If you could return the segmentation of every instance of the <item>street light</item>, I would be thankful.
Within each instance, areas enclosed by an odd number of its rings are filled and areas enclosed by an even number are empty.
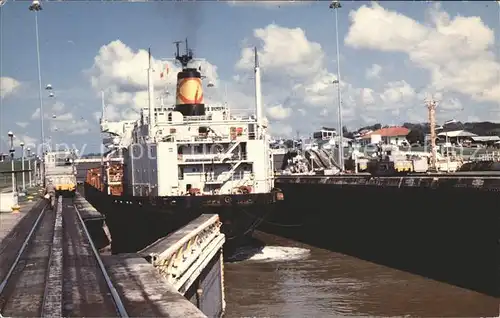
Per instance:
[[[11,162],[12,180],[11,179],[12,185],[12,192],[15,193],[16,193],[16,185],[14,161],[14,154],[15,152],[13,138],[14,140],[14,135],[12,131],[8,131],[8,136],[10,140],[10,150]]]
[[[340,49],[339,45],[338,22],[338,11],[341,7],[340,0],[335,0],[330,3],[329,8],[334,10],[335,14],[335,21],[336,43],[337,67],[337,78],[334,82],[334,84],[337,84],[338,104],[338,115],[339,137],[339,164],[341,172],[343,172],[345,168],[344,164],[343,145],[343,136],[342,113],[342,100],[340,84]]]
[[[38,18],[38,12],[42,10],[39,0],[33,0],[32,4],[30,5],[29,10],[35,12],[35,21],[36,43],[37,61],[38,71],[39,93],[40,112],[41,130],[41,138],[42,146],[41,151],[43,155],[44,152],[44,144],[45,140],[44,135],[44,123],[43,119],[44,113],[43,109],[42,86],[41,68],[40,63],[40,50],[39,41]]]
[[[31,189],[32,185],[32,179],[31,162],[31,150],[29,146],[26,150],[27,152],[28,162],[28,166],[29,174],[28,172],[29,180],[29,186]]]
[[[52,105],[55,106],[56,102],[55,93],[53,92],[53,88],[51,84],[47,84],[46,89],[46,90],[50,91],[49,96],[48,94],[49,98],[54,98],[54,101]],[[53,147],[53,141],[52,134],[51,134],[48,139],[51,141],[47,143],[50,150],[51,152],[53,149],[55,150],[53,151],[57,151],[57,144],[55,144],[55,148],[54,149]],[[57,131],[57,128],[54,129],[54,126],[52,121],[51,120],[49,130],[51,133]],[[52,116],[52,120],[55,120],[57,117],[54,113]]]
[[[24,142],[22,142],[20,143],[21,151],[21,156],[22,164],[21,162],[22,176],[22,190],[23,192],[26,190],[25,185],[25,171],[24,173],[25,167],[24,162],[25,158],[24,153],[24,146],[25,146]]]

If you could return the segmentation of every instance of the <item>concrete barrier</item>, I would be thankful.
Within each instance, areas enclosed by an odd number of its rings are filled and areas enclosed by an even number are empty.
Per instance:
[[[224,292],[222,248],[225,241],[225,235],[220,231],[221,223],[218,215],[203,214],[182,228],[159,240],[137,253],[147,259],[152,264],[171,286],[190,301],[208,317],[222,317],[225,310],[225,297]]]
[[[0,193],[0,212],[12,212],[15,208],[19,207],[19,203],[17,194],[12,192],[6,192],[4,193]]]

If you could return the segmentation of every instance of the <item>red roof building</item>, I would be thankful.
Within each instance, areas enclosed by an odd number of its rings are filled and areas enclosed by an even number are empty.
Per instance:
[[[362,138],[365,139],[371,138],[372,135],[379,135],[382,137],[405,137],[409,134],[410,130],[407,128],[403,127],[389,127],[385,128],[382,128],[378,130],[372,132],[363,136]]]
[[[410,131],[408,128],[402,127],[389,127],[383,128],[369,133],[361,137],[363,145],[374,142],[377,143],[381,141],[385,144],[391,144],[400,146],[408,144],[406,137]],[[374,138],[376,136],[380,136],[380,139]]]

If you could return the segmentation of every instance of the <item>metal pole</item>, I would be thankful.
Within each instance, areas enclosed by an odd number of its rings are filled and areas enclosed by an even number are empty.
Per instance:
[[[13,134],[9,133],[11,147],[10,149],[11,163],[11,167],[12,175],[11,173],[12,192],[15,193],[16,191],[15,172],[14,157],[14,153],[15,151],[13,141]]]
[[[45,140],[44,135],[44,113],[43,109],[42,86],[41,69],[40,56],[39,38],[38,17],[38,10],[35,10],[35,23],[36,39],[37,61],[38,72],[39,92],[40,113],[41,129],[41,138],[42,146],[41,151],[43,154],[44,150],[44,144]]]
[[[33,160],[33,177],[35,180],[35,185],[40,185],[40,169],[38,167],[38,163],[39,161],[37,157],[35,155],[35,160]]]
[[[336,0],[330,4],[330,8],[334,9],[335,13],[335,22],[336,44],[337,66],[337,84],[338,106],[338,111],[339,145],[339,159],[338,159],[341,172],[345,170],[344,162],[344,158],[343,135],[342,112],[342,102],[341,89],[340,84],[341,84],[340,61],[340,51],[338,25],[338,10],[341,6],[340,1]]]
[[[31,163],[31,159],[29,155],[28,157],[28,166],[29,174],[28,172],[29,178],[29,186],[31,189],[32,185],[32,178]]]
[[[25,184],[25,171],[24,173],[25,167],[25,163],[24,148],[24,144],[21,144],[21,156],[22,164],[21,162],[22,175],[22,187],[23,193],[26,189]]]
[[[38,171],[37,164],[38,166],[38,160],[36,156],[36,154],[34,159],[33,166],[33,176],[35,183],[35,185],[37,185],[39,184],[38,175],[39,172]]]
[[[16,187],[15,172],[14,156],[14,152],[11,152],[11,168],[12,174],[11,178],[12,186],[12,192],[15,193],[16,191]]]

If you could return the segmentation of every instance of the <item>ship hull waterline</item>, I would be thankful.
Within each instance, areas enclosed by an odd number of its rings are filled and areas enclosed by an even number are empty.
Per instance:
[[[251,237],[255,228],[269,215],[273,212],[277,201],[277,193],[249,194],[202,196],[148,197],[122,195],[118,196],[105,193],[89,184],[84,183],[84,194],[87,200],[99,211],[105,215],[107,225],[110,231],[112,242],[111,246],[113,254],[135,252],[144,248],[157,240],[177,230],[202,214],[218,214],[222,223],[221,231],[226,235],[225,250],[230,252],[245,242]]]
[[[415,185],[406,187],[360,184],[333,184],[313,182],[312,177],[305,176],[295,181],[285,178],[278,178],[275,183],[288,200],[278,203],[275,213],[260,225],[261,230],[398,269],[476,291],[496,297],[500,296],[500,274],[497,269],[500,264],[500,214],[497,208],[499,200],[500,179],[485,182],[486,189],[474,186],[471,181],[448,181],[437,187],[414,179]],[[404,182],[413,178],[395,178],[393,182]]]

